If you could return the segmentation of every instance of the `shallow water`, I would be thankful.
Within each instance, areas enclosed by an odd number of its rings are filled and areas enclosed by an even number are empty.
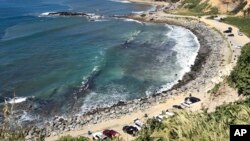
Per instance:
[[[0,9],[0,92],[1,100],[5,97],[12,97],[14,88],[18,97],[34,96],[36,101],[49,101],[54,104],[63,112],[70,109],[75,101],[80,107],[82,112],[85,112],[96,106],[107,106],[122,100],[129,100],[146,96],[158,91],[168,89],[180,79],[193,63],[197,54],[199,47],[196,37],[188,30],[181,27],[161,24],[156,24],[142,23],[129,20],[112,18],[109,16],[133,13],[149,10],[152,6],[141,5],[124,2],[101,0],[93,0],[89,1],[81,0],[57,0],[52,2],[48,0],[35,0],[31,1],[25,0],[21,2],[17,0],[1,0]],[[103,19],[96,21],[90,21],[84,17],[55,17],[41,16],[42,13],[52,11],[72,11],[94,13],[97,15],[104,15]]]

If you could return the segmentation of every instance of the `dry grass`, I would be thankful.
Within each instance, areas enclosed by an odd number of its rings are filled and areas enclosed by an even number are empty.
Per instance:
[[[246,100],[246,101],[222,106],[218,107],[214,113],[208,113],[205,111],[201,113],[197,113],[192,112],[182,111],[177,112],[177,115],[171,118],[165,119],[162,123],[158,123],[157,127],[152,127],[152,124],[156,125],[154,119],[149,120],[147,125],[145,126],[137,140],[154,141],[158,140],[167,141],[171,141],[175,140],[180,141],[202,141],[213,140],[220,141],[229,140],[229,124],[250,124],[250,99]]]

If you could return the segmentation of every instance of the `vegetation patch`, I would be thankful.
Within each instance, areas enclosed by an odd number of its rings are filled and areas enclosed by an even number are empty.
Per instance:
[[[182,8],[174,10],[173,12],[178,13],[176,14],[187,15],[200,16],[210,14],[218,14],[218,8],[214,7],[210,7],[212,6],[208,4],[208,1],[194,0],[184,0],[182,3]]]
[[[212,89],[207,92],[209,93],[216,94],[218,91],[221,85],[221,83],[219,83],[215,85],[213,89],[212,87]]]
[[[91,140],[87,138],[82,136],[74,137],[73,137],[69,135],[65,136],[60,137],[58,141],[91,141]]]
[[[240,28],[239,29],[243,32],[248,36],[250,37],[250,25],[249,27],[250,21],[250,17],[228,17],[222,21],[226,22],[225,23],[231,24],[236,26]]]
[[[196,141],[219,140],[229,140],[229,126],[232,124],[250,124],[250,100],[249,98],[245,101],[243,101],[221,106],[216,108],[215,112],[209,114],[206,110],[201,113],[193,112],[182,111],[178,112],[175,116],[168,118],[160,122],[155,119],[151,119],[147,122],[142,130],[136,140],[139,141],[143,140],[152,141],[172,141],[176,140],[187,141]]]
[[[239,58],[237,64],[234,69],[231,73],[229,77],[228,78],[229,84],[235,88],[239,89],[238,90],[238,93],[241,94],[246,95],[250,95],[250,43],[248,43],[242,48],[240,57]]]

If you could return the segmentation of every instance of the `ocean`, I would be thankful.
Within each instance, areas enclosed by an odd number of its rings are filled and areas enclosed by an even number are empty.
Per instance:
[[[169,89],[180,80],[185,73],[189,71],[191,66],[194,62],[200,46],[196,37],[192,32],[184,28],[172,25],[147,23],[126,19],[118,19],[111,16],[116,15],[121,15],[137,13],[153,10],[153,6],[131,3],[121,0],[56,0],[52,1],[48,0],[0,0],[0,102],[3,103],[5,98],[10,104],[15,90],[16,102],[24,102],[28,99],[33,102],[33,113],[29,114],[38,116],[41,111],[50,115],[70,113],[76,109],[77,113],[82,113],[87,112],[94,108],[112,105],[120,101],[132,100],[152,95],[153,93]],[[60,12],[58,11],[77,12],[84,12],[102,16],[103,18],[94,21],[90,20],[85,17],[73,17],[45,16],[45,12]]]

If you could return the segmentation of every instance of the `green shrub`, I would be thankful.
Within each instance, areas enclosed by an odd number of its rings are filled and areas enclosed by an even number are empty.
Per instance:
[[[176,140],[183,141],[200,141],[219,140],[223,141],[225,140],[229,140],[229,128],[230,124],[250,124],[250,97],[245,101],[243,101],[229,104],[220,106],[221,107],[216,108],[215,112],[209,113],[206,111],[200,112],[202,113],[187,111],[183,111],[177,112],[176,116],[171,117],[166,119],[160,124],[156,124],[153,122],[149,122],[146,124],[137,138],[137,140],[153,141],[164,140],[168,141],[168,140],[172,141]],[[148,128],[153,127],[155,128]]]
[[[221,83],[219,83],[215,85],[213,89],[212,87],[212,89],[207,92],[209,93],[216,94],[218,91],[220,87]]]
[[[235,26],[239,27],[240,30],[250,37],[250,17],[229,17],[223,20],[223,21],[229,24],[235,25]]]
[[[189,14],[194,15],[201,15],[214,14],[218,14],[219,11],[218,8],[214,7],[211,7],[211,5],[209,5],[208,1],[196,0],[185,0],[181,3],[183,4],[183,8],[184,8],[188,9],[189,13]],[[186,13],[182,13],[180,14],[185,14],[186,16]]]
[[[74,137],[73,137],[69,135],[65,136],[60,137],[58,141],[89,141],[91,140],[87,138],[82,136]]]
[[[241,51],[241,54],[238,60],[237,64],[234,69],[231,73],[229,77],[228,78],[229,84],[234,87],[238,89],[239,94],[248,95],[250,95],[250,43],[249,43],[243,47]]]

